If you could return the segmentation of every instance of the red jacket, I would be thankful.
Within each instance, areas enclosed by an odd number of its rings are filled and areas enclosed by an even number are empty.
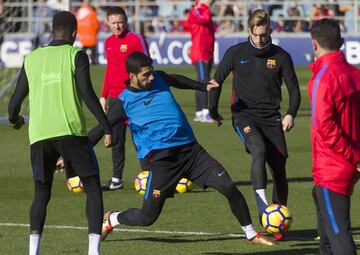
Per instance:
[[[211,12],[209,7],[203,4],[199,5],[195,4],[190,11],[188,16],[189,30],[190,30],[192,43],[190,55],[193,64],[194,63],[200,61],[209,62],[213,62],[213,58],[215,35],[215,29],[212,20]]]
[[[149,56],[148,46],[143,36],[133,32],[129,31],[123,36],[118,38],[112,35],[106,39],[105,44],[105,52],[107,60],[107,64],[104,79],[104,83],[103,88],[101,93],[101,97],[106,97],[117,98],[122,91],[126,88],[125,82],[128,78],[128,74],[126,70],[125,61],[128,55],[134,52],[141,52]]]
[[[354,183],[357,181],[358,175],[356,169],[356,163],[360,158],[360,70],[347,63],[345,57],[342,52],[336,51],[322,56],[308,67],[315,73],[309,82],[308,90],[312,107],[312,124],[311,131],[313,172],[313,176],[315,185],[324,187],[343,195],[351,195]]]

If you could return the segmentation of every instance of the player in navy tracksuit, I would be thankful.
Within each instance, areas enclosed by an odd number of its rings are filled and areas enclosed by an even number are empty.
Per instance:
[[[239,222],[250,242],[257,244],[272,245],[273,242],[257,234],[253,227],[247,204],[244,197],[234,184],[224,167],[207,153],[197,142],[192,130],[183,112],[175,100],[170,90],[169,86],[207,91],[218,85],[212,81],[206,85],[192,80],[180,75],[169,75],[160,71],[153,71],[152,59],[142,53],[136,52],[129,55],[126,61],[126,66],[130,79],[127,84],[127,88],[119,97],[122,103],[122,113],[119,119],[128,119],[128,124],[137,148],[138,158],[150,157],[150,173],[142,208],[132,208],[122,212],[109,211],[105,213],[102,234],[104,240],[114,227],[120,224],[135,226],[148,226],[152,224],[158,219],[166,199],[173,196],[178,182],[182,177],[186,177],[202,188],[213,187],[228,199],[232,212]]]

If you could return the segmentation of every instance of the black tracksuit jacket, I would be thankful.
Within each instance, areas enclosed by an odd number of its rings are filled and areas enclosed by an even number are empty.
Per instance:
[[[233,84],[232,93],[232,103],[231,107],[233,118],[241,116],[246,116],[264,120],[270,120],[279,119],[280,115],[279,109],[282,98],[281,93],[281,87],[283,79],[288,89],[290,102],[286,113],[295,117],[300,104],[301,97],[297,78],[291,57],[286,51],[270,42],[268,46],[262,49],[255,48],[249,40],[246,42],[240,43],[229,48],[225,54],[215,73],[214,78],[220,85],[217,89],[210,91],[209,102],[210,115],[214,118],[218,115],[218,104],[223,82],[231,71],[233,73],[232,84]]]

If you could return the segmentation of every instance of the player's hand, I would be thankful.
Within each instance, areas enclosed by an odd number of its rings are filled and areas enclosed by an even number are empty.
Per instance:
[[[220,86],[219,85],[213,78],[212,80],[210,80],[207,86],[207,91],[209,91]]]
[[[21,128],[25,123],[24,117],[20,115],[19,114],[17,121],[15,123],[11,123],[12,127],[17,130]]]
[[[104,137],[104,144],[106,148],[107,148],[111,147],[112,143],[111,134],[105,134]]]
[[[357,171],[360,172],[360,161],[357,161],[356,166]]]
[[[107,113],[107,112],[108,108],[107,110],[106,98],[104,97],[100,97],[99,100],[101,105],[104,112]]]
[[[291,130],[294,126],[294,119],[292,115],[286,114],[282,121],[282,123],[283,131],[286,132]]]
[[[59,158],[56,164],[55,172],[58,173],[63,172],[65,168],[64,160],[61,158]]]

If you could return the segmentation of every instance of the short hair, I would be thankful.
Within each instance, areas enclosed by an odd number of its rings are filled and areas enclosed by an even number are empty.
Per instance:
[[[52,25],[52,30],[55,31],[65,31],[69,33],[73,33],[72,32],[77,30],[77,21],[75,16],[71,12],[65,11],[60,11],[54,15]]]
[[[252,12],[251,13],[248,18],[248,26],[250,29],[250,31],[253,31],[253,28],[256,26],[261,26],[265,25],[269,27],[270,27],[270,17],[266,11],[261,9],[257,9]]]
[[[326,18],[325,18],[316,22],[311,28],[311,35],[312,39],[316,40],[322,48],[329,50],[339,50],[341,47],[343,43],[343,39],[341,38],[341,34],[340,27],[338,22],[334,20]]]
[[[107,18],[112,15],[120,15],[124,16],[124,17],[127,21],[127,16],[125,10],[121,7],[112,7],[110,8],[109,8],[106,14],[106,16]]]
[[[128,73],[132,73],[137,74],[140,72],[141,68],[145,67],[152,66],[153,62],[153,60],[148,56],[143,53],[139,52],[134,52],[130,54],[129,54],[127,58],[126,59],[126,69]]]

